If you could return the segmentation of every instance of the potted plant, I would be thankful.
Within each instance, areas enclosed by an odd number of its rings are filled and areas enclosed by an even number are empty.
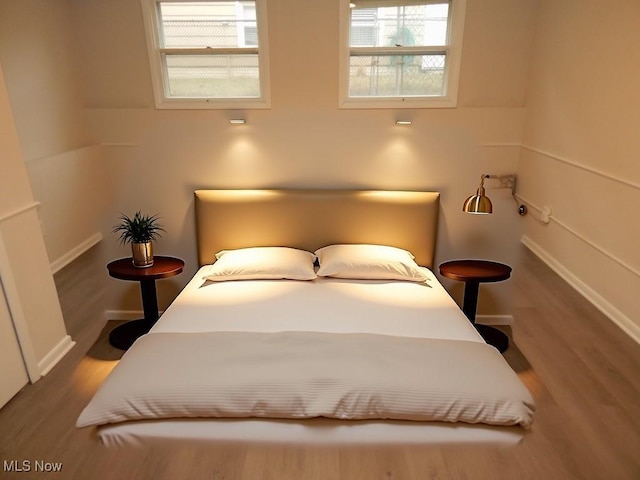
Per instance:
[[[153,246],[152,241],[159,238],[164,229],[158,222],[159,218],[157,215],[145,215],[138,211],[131,217],[124,214],[119,215],[120,223],[114,226],[113,233],[120,233],[119,241],[123,244],[130,243],[132,250],[133,266],[141,268],[146,268],[153,265]]]

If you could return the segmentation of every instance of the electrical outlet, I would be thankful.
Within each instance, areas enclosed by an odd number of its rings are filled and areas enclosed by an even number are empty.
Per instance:
[[[548,206],[544,206],[541,213],[541,218],[542,222],[547,223],[549,223],[552,212],[552,208]]]

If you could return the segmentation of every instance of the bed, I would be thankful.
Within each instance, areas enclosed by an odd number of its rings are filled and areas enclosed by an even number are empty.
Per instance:
[[[439,212],[439,194],[435,192],[296,190],[197,190],[195,200],[199,269],[152,329],[129,349],[78,419],[77,427],[92,427],[105,445],[147,445],[159,442],[245,442],[331,444],[511,444],[519,442],[531,424],[535,406],[530,394],[499,353],[485,343],[432,273]]]

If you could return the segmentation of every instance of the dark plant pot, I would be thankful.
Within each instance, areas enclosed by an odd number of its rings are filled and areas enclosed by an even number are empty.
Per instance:
[[[133,266],[139,268],[147,268],[153,266],[153,249],[152,242],[136,243],[135,242],[131,244],[132,250]]]

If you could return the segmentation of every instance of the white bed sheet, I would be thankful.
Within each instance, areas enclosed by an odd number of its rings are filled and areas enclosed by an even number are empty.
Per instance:
[[[305,331],[343,333],[370,333],[399,336],[462,340],[478,342],[484,341],[431,271],[425,269],[429,278],[425,283],[389,281],[367,281],[321,278],[311,281],[263,280],[213,282],[202,280],[209,266],[204,266],[197,272],[177,298],[163,314],[150,332],[199,332],[232,331],[256,332]],[[98,434],[105,445],[140,445],[157,441],[234,441],[278,443],[301,442],[312,444],[466,444],[470,443],[513,444],[523,439],[523,428],[420,422],[382,421],[347,422],[328,419],[297,421],[261,419],[171,419],[106,425],[98,428]]]
[[[424,269],[429,277],[425,283],[396,281],[354,280],[319,278],[313,281],[255,280],[220,282],[204,282],[203,278],[209,266],[200,269],[173,303],[163,314],[151,332],[202,332],[225,331],[266,332],[291,331],[310,331],[340,333],[371,333],[397,336],[484,341],[430,270]]]

